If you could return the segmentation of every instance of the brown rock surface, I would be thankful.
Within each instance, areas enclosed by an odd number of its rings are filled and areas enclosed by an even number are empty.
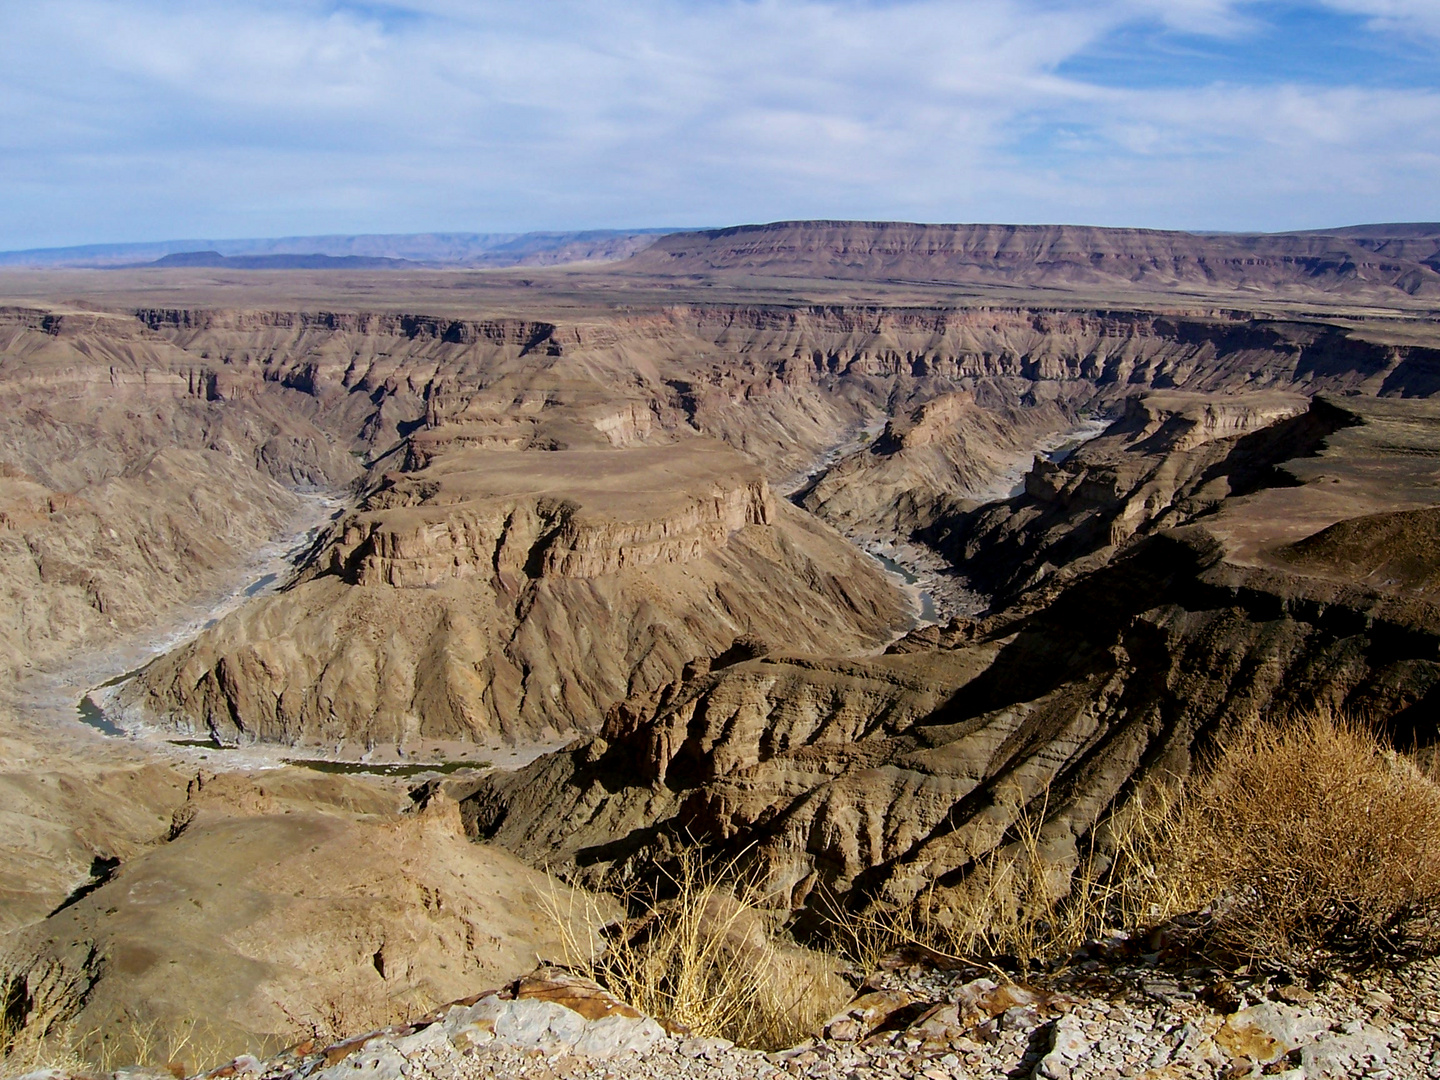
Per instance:
[[[173,810],[185,800],[185,777],[174,767],[139,754],[105,753],[97,735],[88,740],[19,724],[9,709],[0,706],[0,935],[40,920],[115,860],[129,859],[166,832]]]
[[[1086,232],[933,235],[850,227],[794,249],[749,247],[698,271],[703,288],[658,274],[645,256],[603,274],[246,276],[211,270],[3,279],[6,294],[44,298],[0,313],[0,557],[6,559],[0,633],[12,665],[67,663],[231,579],[256,545],[275,538],[305,488],[351,486],[354,497],[280,593],[255,599],[153,663],[126,699],[184,727],[334,748],[581,731],[601,734],[482,784],[463,805],[467,828],[589,877],[616,863],[661,861],[690,834],[719,852],[750,850],[791,905],[814,910],[825,885],[862,902],[951,887],[1029,806],[1047,808],[1046,848],[1062,865],[1091,825],[1139,776],[1187,766],[1192,749],[1229,716],[1328,701],[1386,718],[1402,736],[1433,742],[1437,666],[1428,554],[1437,438],[1428,396],[1440,389],[1440,349],[1424,307],[1434,237],[1207,238]],[[124,758],[6,728],[4,888],[13,924],[31,923],[87,881],[96,855],[122,859],[114,879],[5,941],[11,972],[62,1014],[88,986],[95,1017],[138,994],[163,1012],[202,999],[244,1031],[277,1032],[285,1011],[309,1024],[352,1001],[460,997],[491,969],[464,926],[541,942],[521,905],[538,879],[456,835],[454,820],[380,815],[375,786],[226,780],[174,840],[153,845],[179,798],[177,772],[137,745]],[[870,563],[769,485],[812,474],[816,508],[839,523],[904,533],[919,526],[997,598],[992,617],[917,631],[876,656],[905,611]],[[977,509],[974,496],[1039,439],[1069,427],[1082,409],[1119,418],[1105,438],[1029,469],[1025,496]],[[882,443],[823,470],[825,455],[885,421]],[[860,269],[892,281],[838,280],[834,252]],[[1045,282],[1045,308],[1018,285]],[[1197,257],[1220,252],[1213,281]]]
[[[282,591],[250,601],[152,664],[126,699],[185,727],[331,748],[600,730],[522,770],[482,780],[461,807],[465,828],[591,880],[613,865],[660,863],[692,836],[717,852],[749,851],[786,902],[814,913],[828,889],[864,904],[953,887],[1027,807],[1048,812],[1043,842],[1062,867],[1100,815],[1145,775],[1187,768],[1193,747],[1239,714],[1326,702],[1382,717],[1403,742],[1433,743],[1439,676],[1433,564],[1436,420],[1440,357],[1432,320],[1434,237],[1423,231],[1283,238],[1198,238],[1137,232],[805,227],[686,239],[601,273],[242,276],[199,270],[0,279],[6,294],[37,298],[0,313],[0,667],[57,671],[217,590],[286,525],[307,487],[354,495]],[[544,880],[501,851],[464,842],[453,807],[397,817],[392,787],[285,772],[210,780],[188,808],[176,748],[72,736],[0,709],[0,865],[6,986],[32,1018],[101,1025],[143,1000],[158,1018],[181,1018],[196,1004],[236,1035],[370,1025],[524,971],[552,942],[536,913]],[[920,629],[877,655],[905,613],[872,564],[776,490],[796,473],[815,480],[808,506],[844,527],[925,532],[995,596],[989,618]],[[979,508],[975,496],[1084,411],[1117,423],[1066,458],[1031,464],[1025,495]],[[822,469],[825,455],[884,424],[879,442]]]
[[[177,811],[170,838],[124,862],[109,880],[25,931],[8,936],[0,953],[0,979],[23,1024],[36,1032],[68,1023],[76,1032],[110,1031],[123,1040],[129,1023],[156,1023],[163,1032],[199,1021],[203,1039],[240,1049],[287,1045],[309,1032],[331,1037],[377,1026],[520,975],[534,966],[536,955],[559,955],[558,929],[545,912],[548,880],[501,851],[467,842],[453,801],[436,798],[422,811],[397,815],[396,799],[355,781],[286,770],[254,779],[201,775],[191,780],[190,800]],[[603,910],[566,902],[560,890],[559,910]]]
[[[0,644],[0,670],[13,674],[30,664],[52,662],[83,643],[92,646],[141,630],[183,602],[209,591],[297,517],[302,503],[285,486],[333,486],[351,481],[358,468],[280,392],[268,400],[225,400],[214,371],[147,332],[136,320],[108,314],[62,315],[0,311]]]
[[[1184,524],[1217,509],[1226,497],[1295,480],[1276,471],[1278,464],[1309,452],[1339,429],[1356,421],[1356,416],[1322,398],[1313,403],[1301,395],[1272,391],[1233,395],[1172,391],[1152,391],[1126,399],[1124,412],[1108,429],[1058,462],[1038,457],[1023,479],[1022,493],[987,505],[959,502],[921,534],[947,556],[977,588],[992,596],[997,610],[1059,571],[1062,579],[1103,563],[1134,535]]]
[[[961,391],[937,397],[914,409],[908,417],[890,420],[871,447],[848,456],[827,471],[801,494],[799,504],[848,534],[863,532],[908,539],[959,501],[981,502],[1005,496],[1004,480],[1030,463],[1032,448],[1048,436],[1076,426],[1079,401],[979,406],[972,391]]]
[[[1136,384],[1291,384],[1306,370],[1308,350],[1338,357],[1312,379],[1346,389],[1403,369],[1415,350],[1374,348],[1331,329],[1268,327],[1228,316],[1190,323],[1153,317],[979,312],[678,308],[564,324],[522,319],[450,320],[391,315],[143,311],[144,326],[175,347],[220,359],[235,386],[280,384],[305,393],[315,416],[376,456],[362,509],[328,540],[302,585],[233,618],[149,673],[127,702],[184,727],[288,741],[404,744],[418,737],[511,737],[589,727],[620,697],[653,692],[693,657],[720,653],[737,634],[759,633],[799,650],[852,652],[877,642],[901,617],[871,568],[783,507],[774,510],[727,454],[694,439],[698,429],[740,448],[773,476],[787,474],[881,407],[906,409],[889,435],[902,448],[874,468],[857,455],[818,481],[823,504],[843,525],[864,521],[904,533],[954,496],[953,484],[992,480],[1023,428],[1043,432],[1067,425],[1075,402],[1109,400]],[[526,569],[541,530],[555,534]],[[720,498],[706,525],[700,501]],[[626,489],[646,493],[617,512]],[[592,658],[587,636],[606,626]]]
[[[121,697],[139,715],[232,740],[254,738],[335,746],[413,745],[420,739],[522,739],[597,728],[606,708],[630,694],[652,693],[695,657],[717,655],[745,634],[813,652],[856,652],[883,645],[904,615],[899,599],[870,561],[792,507],[774,500],[760,471],[723,446],[691,440],[673,447],[524,454],[472,449],[433,454],[426,468],[387,479],[333,530],[305,579],[284,592],[232,615],[149,668]]]
[[[1292,544],[1271,551],[1271,557],[1295,566],[1310,575],[1329,576],[1388,591],[1402,591],[1432,599],[1440,589],[1440,506],[1379,513],[1343,520]]]

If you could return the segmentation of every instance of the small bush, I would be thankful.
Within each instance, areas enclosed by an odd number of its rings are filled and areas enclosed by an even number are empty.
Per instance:
[[[833,958],[780,941],[754,890],[736,879],[733,865],[716,870],[707,866],[699,850],[682,852],[676,871],[663,883],[668,899],[649,897],[638,903],[633,889],[624,898],[641,913],[591,940],[577,940],[572,931],[578,925],[594,925],[596,920],[580,920],[556,907],[552,914],[565,942],[566,962],[649,1015],[684,1026],[699,1035],[726,1038],[744,1047],[771,1050],[792,1046],[812,1034],[850,998],[850,986],[835,973]]]
[[[1212,939],[1240,957],[1296,963],[1325,953],[1363,959],[1383,954],[1436,950],[1440,940],[1440,786],[1366,727],[1319,713],[1282,723],[1247,725],[1223,744],[1194,786],[1154,858],[1165,878],[1201,884],[1214,903]]]

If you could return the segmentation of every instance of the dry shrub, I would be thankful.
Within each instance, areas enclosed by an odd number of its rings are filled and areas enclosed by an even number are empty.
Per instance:
[[[836,974],[834,958],[780,941],[774,915],[764,910],[758,890],[737,876],[734,863],[718,869],[708,866],[698,849],[682,851],[675,872],[665,875],[666,899],[642,898],[631,888],[622,897],[639,915],[583,941],[576,937],[574,927],[598,925],[596,919],[579,919],[552,900],[552,916],[564,943],[567,963],[649,1015],[684,1026],[699,1035],[726,1038],[741,1046],[770,1050],[792,1046],[814,1032],[850,998],[850,986]]]
[[[1154,859],[1164,877],[1199,884],[1213,900],[1213,940],[1240,957],[1296,963],[1324,954],[1367,957],[1440,948],[1440,786],[1365,726],[1314,713],[1280,723],[1246,725],[1224,743],[1195,784]]]
[[[76,1051],[68,1032],[62,1032],[53,1037],[38,1037],[34,1031],[28,1031],[7,1014],[0,1013],[0,1076],[19,1076],[44,1069],[55,1069],[67,1073],[83,1072],[89,1064]]]
[[[59,1025],[42,1036],[27,1028],[0,1030],[0,1075],[20,1075],[42,1069],[55,1069],[66,1074],[108,1073],[129,1066],[168,1070],[179,1075],[194,1076],[228,1062],[234,1055],[233,1036],[226,1037],[206,1019],[194,1017],[168,1022],[127,1017],[118,1019],[111,1029],[79,1030],[73,1022]]]

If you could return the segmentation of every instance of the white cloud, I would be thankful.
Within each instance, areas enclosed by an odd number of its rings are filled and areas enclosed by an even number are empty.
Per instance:
[[[1326,5],[1337,10],[1369,17],[1371,29],[1384,33],[1412,34],[1417,32],[1440,40],[1440,4],[1435,0],[1325,0]]]
[[[168,236],[723,223],[800,216],[908,217],[935,220],[1084,220],[1198,227],[1289,227],[1306,215],[1440,217],[1440,198],[1418,178],[1437,153],[1437,88],[1383,91],[1345,87],[1205,85],[1188,91],[1094,86],[1062,75],[1064,63],[1137,21],[1234,42],[1253,30],[1261,9],[1238,0],[890,0],[531,0],[417,0],[392,7],[325,2],[49,0],[0,15],[0,201],[13,209],[0,223],[0,246]],[[1330,0],[1379,21],[1423,16],[1432,5],[1402,0]],[[1307,205],[1296,192],[1324,178]]]

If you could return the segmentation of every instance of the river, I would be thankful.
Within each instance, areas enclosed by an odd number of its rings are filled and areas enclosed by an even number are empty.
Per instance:
[[[841,531],[852,544],[876,561],[891,579],[911,598],[916,628],[982,612],[989,605],[986,597],[968,588],[963,575],[943,557],[928,547],[887,535]],[[1104,432],[1113,421],[1088,417],[1074,427],[1045,436],[1032,447],[1016,454],[1010,466],[996,475],[987,488],[963,494],[977,504],[1000,501],[1024,494],[1024,478],[1038,456],[1057,463],[1072,455],[1080,446]],[[864,448],[884,426],[882,421],[867,425],[860,433],[848,432],[846,438],[819,457],[809,470],[795,475],[801,479],[786,491],[791,499],[826,474],[836,463]]]
[[[107,709],[120,685],[140,672],[149,662],[207,628],[251,598],[267,594],[283,586],[295,572],[297,562],[314,543],[323,527],[344,512],[346,502],[339,492],[302,493],[303,506],[291,520],[285,533],[259,550],[216,589],[175,611],[161,624],[147,631],[75,657],[57,667],[27,675],[16,688],[16,704],[33,717],[71,718],[110,737],[131,736],[137,732]]]

